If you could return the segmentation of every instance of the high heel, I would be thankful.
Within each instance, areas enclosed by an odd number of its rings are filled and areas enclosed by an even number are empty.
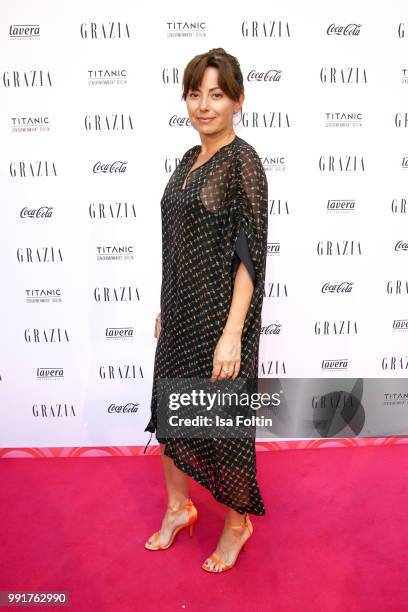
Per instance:
[[[202,565],[202,567],[205,571],[215,573],[221,573],[230,569],[234,566],[238,558],[239,554],[241,550],[245,551],[249,538],[241,545],[241,546],[234,560],[230,565],[226,563],[220,559],[214,554],[210,555],[209,559],[213,561],[222,567],[218,570],[213,569],[206,565],[206,561]],[[233,528],[240,528],[244,525],[248,528],[251,538],[253,531],[253,526],[246,512],[244,518],[244,522],[239,524],[235,524],[230,521],[225,521],[226,524]]]
[[[144,547],[149,550],[160,550],[169,548],[172,544],[177,533],[182,529],[189,526],[189,534],[192,538],[193,530],[193,526],[198,518],[198,512],[191,499],[189,499],[184,505],[178,508],[173,507],[169,505],[167,508],[175,512],[187,508],[189,515],[187,522],[176,527],[175,528],[172,533],[170,539],[168,543],[162,546],[159,543],[160,532],[156,531],[153,535],[153,540],[150,544],[147,540]]]

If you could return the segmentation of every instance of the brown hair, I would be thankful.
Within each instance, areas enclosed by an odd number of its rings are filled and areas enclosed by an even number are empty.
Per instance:
[[[191,59],[184,70],[182,99],[185,100],[189,91],[198,89],[203,77],[205,69],[210,65],[219,69],[218,85],[231,100],[238,101],[240,94],[244,92],[243,77],[239,63],[236,57],[227,53],[223,48],[214,48],[205,53],[197,55]]]

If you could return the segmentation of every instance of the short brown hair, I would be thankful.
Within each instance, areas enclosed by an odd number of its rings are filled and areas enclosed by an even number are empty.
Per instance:
[[[209,65],[219,69],[218,85],[231,100],[238,101],[240,94],[244,92],[243,77],[239,63],[236,57],[229,54],[222,48],[214,48],[205,53],[197,55],[191,59],[184,70],[182,99],[186,100],[187,95],[190,90],[197,90],[202,80],[205,70]]]

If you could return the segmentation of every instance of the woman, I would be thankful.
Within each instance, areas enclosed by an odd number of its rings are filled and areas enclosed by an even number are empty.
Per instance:
[[[240,378],[257,380],[259,341],[267,248],[268,186],[262,163],[253,147],[233,132],[233,114],[240,110],[244,99],[243,79],[239,64],[235,57],[218,48],[192,58],[184,71],[182,97],[186,102],[191,125],[199,132],[201,144],[188,149],[168,182],[161,203],[163,256],[162,260],[161,323],[154,365],[151,418],[145,430],[153,433],[157,427],[157,382],[159,378],[209,378],[219,380]],[[144,546],[152,551],[170,547],[178,530],[189,526],[191,535],[198,513],[189,495],[189,476],[210,490],[215,499],[227,506],[226,519],[217,547],[201,566],[207,571],[220,572],[231,568],[254,529],[247,513],[264,516],[265,510],[256,478],[255,438],[164,439],[157,437],[161,450],[169,504],[160,529],[151,536]]]

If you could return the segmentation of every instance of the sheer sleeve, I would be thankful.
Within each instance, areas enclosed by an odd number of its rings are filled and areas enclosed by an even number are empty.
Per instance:
[[[244,263],[251,277],[254,287],[254,293],[258,292],[260,284],[263,293],[267,250],[268,214],[268,182],[261,160],[253,147],[246,147],[240,149],[236,167],[237,173],[235,208],[234,212],[235,220],[235,232],[234,253],[232,263],[232,276],[234,277],[240,261]]]

